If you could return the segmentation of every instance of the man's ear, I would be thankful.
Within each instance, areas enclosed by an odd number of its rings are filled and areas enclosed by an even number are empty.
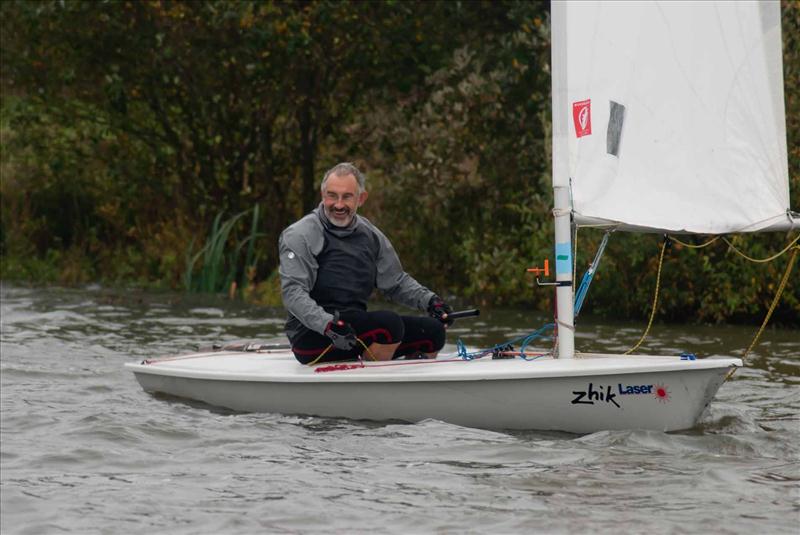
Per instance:
[[[368,192],[365,190],[359,195],[358,204],[359,207],[362,206],[367,199],[368,197]]]

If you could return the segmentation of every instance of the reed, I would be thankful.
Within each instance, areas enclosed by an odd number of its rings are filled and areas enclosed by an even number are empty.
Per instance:
[[[230,290],[232,294],[239,288],[247,287],[248,279],[248,271],[252,270],[257,260],[254,243],[257,238],[265,234],[258,232],[259,209],[257,204],[253,209],[238,213],[222,222],[223,212],[219,213],[214,219],[208,236],[203,246],[194,254],[194,239],[186,251],[186,267],[184,273],[184,286],[187,291],[205,293],[214,293]],[[252,217],[249,234],[241,240],[236,241],[235,234],[237,223],[252,211]],[[244,246],[247,246],[242,265],[240,261]],[[197,264],[202,258],[202,262],[198,271]]]

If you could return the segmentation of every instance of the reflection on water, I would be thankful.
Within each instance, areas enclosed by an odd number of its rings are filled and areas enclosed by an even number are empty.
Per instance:
[[[531,431],[503,433],[465,428],[434,421],[412,424],[260,414],[240,414],[144,393],[122,363],[191,350],[203,345],[238,340],[282,342],[283,312],[235,303],[216,297],[103,290],[24,289],[2,287],[1,395],[2,533],[124,533],[354,532],[662,532],[796,533],[800,503],[800,337],[791,330],[767,330],[747,367],[724,385],[699,425],[688,432],[612,431],[585,435]],[[693,327],[655,325],[641,352],[693,352],[701,356],[740,356],[757,329],[737,326]],[[450,332],[447,352],[454,352],[456,336],[472,347],[485,347],[529,333],[550,320],[545,315],[516,310],[484,310],[480,318],[459,321]],[[617,352],[629,349],[640,337],[643,325],[581,318],[576,343],[582,351]]]

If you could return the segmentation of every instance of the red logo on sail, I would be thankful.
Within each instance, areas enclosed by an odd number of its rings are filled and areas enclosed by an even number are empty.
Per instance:
[[[580,138],[580,137],[591,134],[591,99],[585,100],[573,103],[573,117],[576,134],[576,137]]]

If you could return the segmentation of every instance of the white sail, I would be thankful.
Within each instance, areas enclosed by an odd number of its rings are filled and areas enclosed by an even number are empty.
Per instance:
[[[775,1],[553,2],[554,186],[565,187],[571,180],[572,208],[577,221],[619,222],[626,229],[710,234],[758,231],[790,220],[779,3]]]

